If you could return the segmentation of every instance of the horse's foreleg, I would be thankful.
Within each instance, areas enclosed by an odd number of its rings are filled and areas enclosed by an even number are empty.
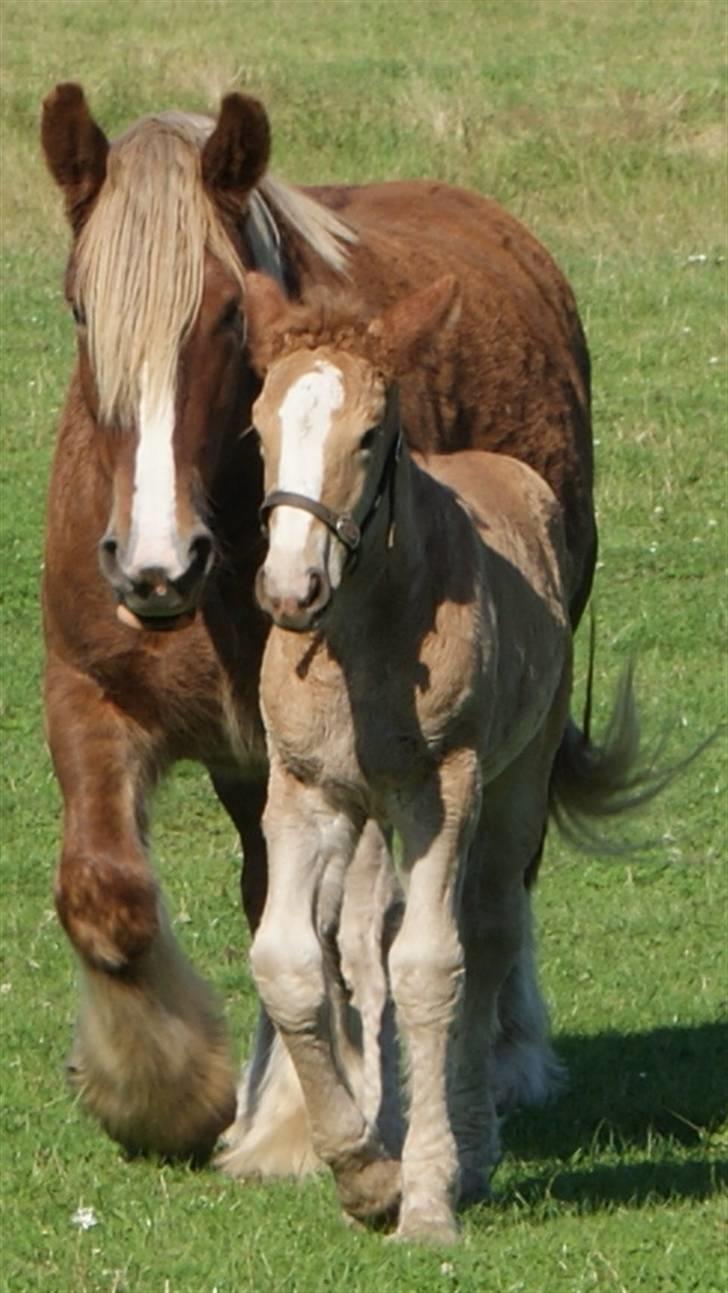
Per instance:
[[[133,724],[90,678],[53,659],[46,672],[46,709],[49,744],[64,799],[64,839],[54,894],[59,917],[79,959],[81,970],[81,1005],[68,1074],[85,1107],[99,1119],[111,1136],[131,1150],[199,1157],[206,1155],[234,1112],[234,1090],[224,1025],[211,993],[186,960],[172,935],[148,861],[144,843],[145,799],[156,772],[154,751],[149,736]]]
[[[398,1165],[385,1157],[375,1132],[357,1105],[338,1060],[335,1031],[338,1013],[332,1001],[329,966],[317,925],[332,914],[336,920],[340,903],[332,889],[340,884],[357,842],[358,829],[343,813],[333,814],[316,790],[301,785],[274,763],[271,769],[268,800],[264,820],[269,852],[269,886],[266,908],[251,949],[251,965],[262,998],[293,1061],[305,1097],[313,1145],[318,1156],[332,1167],[344,1210],[361,1217],[390,1211],[398,1197]]]

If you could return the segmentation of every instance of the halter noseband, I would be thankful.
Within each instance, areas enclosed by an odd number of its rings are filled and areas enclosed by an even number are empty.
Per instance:
[[[324,523],[331,532],[335,534],[351,553],[355,552],[359,546],[361,538],[361,526],[350,513],[336,513],[317,500],[295,492],[278,490],[268,494],[258,512],[265,531],[269,513],[278,506],[289,506],[310,512]]]
[[[259,514],[264,531],[266,533],[269,513],[278,506],[290,506],[309,512],[323,522],[347,549],[350,557],[356,556],[364,533],[377,511],[388,488],[390,492],[390,516],[393,523],[394,501],[394,478],[401,451],[402,433],[399,421],[396,397],[392,411],[388,406],[385,416],[385,426],[391,412],[396,419],[396,432],[391,441],[384,460],[377,490],[371,503],[360,519],[350,512],[337,513],[316,499],[291,491],[275,490],[266,496],[259,510]]]

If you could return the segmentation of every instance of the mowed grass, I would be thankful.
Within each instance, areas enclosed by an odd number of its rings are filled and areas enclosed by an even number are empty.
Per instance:
[[[6,0],[3,7],[2,260],[2,768],[2,1185],[4,1196],[0,1289],[20,1293],[347,1293],[619,1291],[720,1293],[726,1286],[727,1035],[725,741],[720,737],[629,833],[650,844],[623,861],[586,860],[551,837],[537,900],[543,969],[558,1047],[570,1069],[570,1087],[552,1107],[510,1119],[493,1204],[466,1215],[459,1249],[433,1253],[393,1246],[342,1227],[329,1180],[243,1187],[213,1173],[125,1159],[74,1106],[61,1076],[76,1002],[74,962],[52,911],[51,882],[60,833],[60,807],[43,742],[39,689],[41,650],[38,598],[45,484],[55,424],[74,350],[60,287],[67,237],[56,193],[44,172],[36,141],[39,100],[59,79],[82,79],[101,122],[111,134],[143,112],[173,105],[208,110],[234,85],[262,96],[274,122],[274,169],[298,182],[430,174],[482,189],[520,215],[556,255],[577,291],[593,355],[601,553],[595,595],[598,624],[597,718],[603,718],[620,667],[635,653],[648,739],[673,728],[667,757],[679,757],[725,720],[726,272],[725,8],[720,3],[586,3],[579,0],[396,2],[169,0]],[[181,938],[223,996],[240,1056],[248,1049],[255,1014],[238,893],[237,843],[201,772],[184,766],[159,795],[153,849]],[[71,1221],[79,1206],[92,1208],[97,1224],[85,1232]]]

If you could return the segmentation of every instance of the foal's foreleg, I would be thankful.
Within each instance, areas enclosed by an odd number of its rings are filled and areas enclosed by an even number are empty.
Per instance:
[[[364,828],[352,862],[347,871],[338,934],[342,972],[351,992],[351,999],[360,1019],[362,1052],[361,1107],[368,1121],[376,1125],[385,1144],[394,1152],[400,1153],[403,1133],[399,1091],[398,1051],[393,1003],[389,988],[387,965],[389,949],[401,921],[403,898],[396,877],[389,840],[375,820],[369,820]]]
[[[81,970],[81,1006],[68,1074],[86,1108],[100,1120],[110,1135],[132,1150],[195,1157],[206,1155],[234,1111],[234,1087],[224,1027],[212,994],[181,953],[168,924],[146,854],[143,834],[144,802],[156,769],[151,739],[114,705],[89,678],[52,659],[46,674],[47,727],[52,756],[64,799],[64,838],[55,891],[58,914],[79,958]]]
[[[359,830],[344,814],[334,814],[317,790],[302,786],[274,762],[271,768],[268,802],[264,822],[268,845],[269,885],[266,907],[251,950],[251,964],[260,994],[289,1052],[304,1092],[314,1148],[318,1156],[333,1168],[343,1208],[357,1216],[369,1216],[389,1211],[398,1198],[398,1165],[385,1160],[377,1136],[358,1107],[339,1064],[334,1043],[334,1020],[326,962],[316,922],[322,887],[330,867],[342,874],[354,851]]]
[[[437,779],[409,806],[401,824],[406,882],[406,905],[402,925],[390,952],[390,972],[397,1013],[407,1044],[410,1073],[410,1119],[402,1156],[402,1200],[398,1233],[399,1238],[447,1243],[458,1235],[454,1213],[459,1187],[457,1149],[449,1112],[449,1076],[451,1041],[462,991],[463,957],[455,913],[458,872],[468,841],[477,807],[478,775],[474,754],[459,750],[441,766]]]
[[[452,1110],[461,1174],[461,1201],[472,1201],[488,1195],[490,1175],[499,1157],[498,1114],[507,1095],[522,1097],[548,1080],[557,1069],[546,1039],[546,1013],[539,992],[533,955],[529,892],[525,883],[526,871],[542,839],[547,810],[547,785],[553,751],[548,724],[497,779],[484,788],[478,827],[470,849],[461,894],[459,923],[464,950],[466,974],[461,1021],[454,1053]]]

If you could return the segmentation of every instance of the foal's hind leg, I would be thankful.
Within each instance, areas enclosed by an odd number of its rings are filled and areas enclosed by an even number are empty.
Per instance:
[[[47,732],[65,806],[63,850],[56,880],[56,907],[67,934],[80,958],[81,1004],[69,1074],[86,1108],[99,1119],[111,1136],[131,1150],[204,1157],[234,1112],[234,1087],[224,1027],[211,993],[183,956],[168,925],[146,855],[143,833],[145,798],[156,771],[151,738],[121,712],[90,679],[52,658],[46,670]]]

